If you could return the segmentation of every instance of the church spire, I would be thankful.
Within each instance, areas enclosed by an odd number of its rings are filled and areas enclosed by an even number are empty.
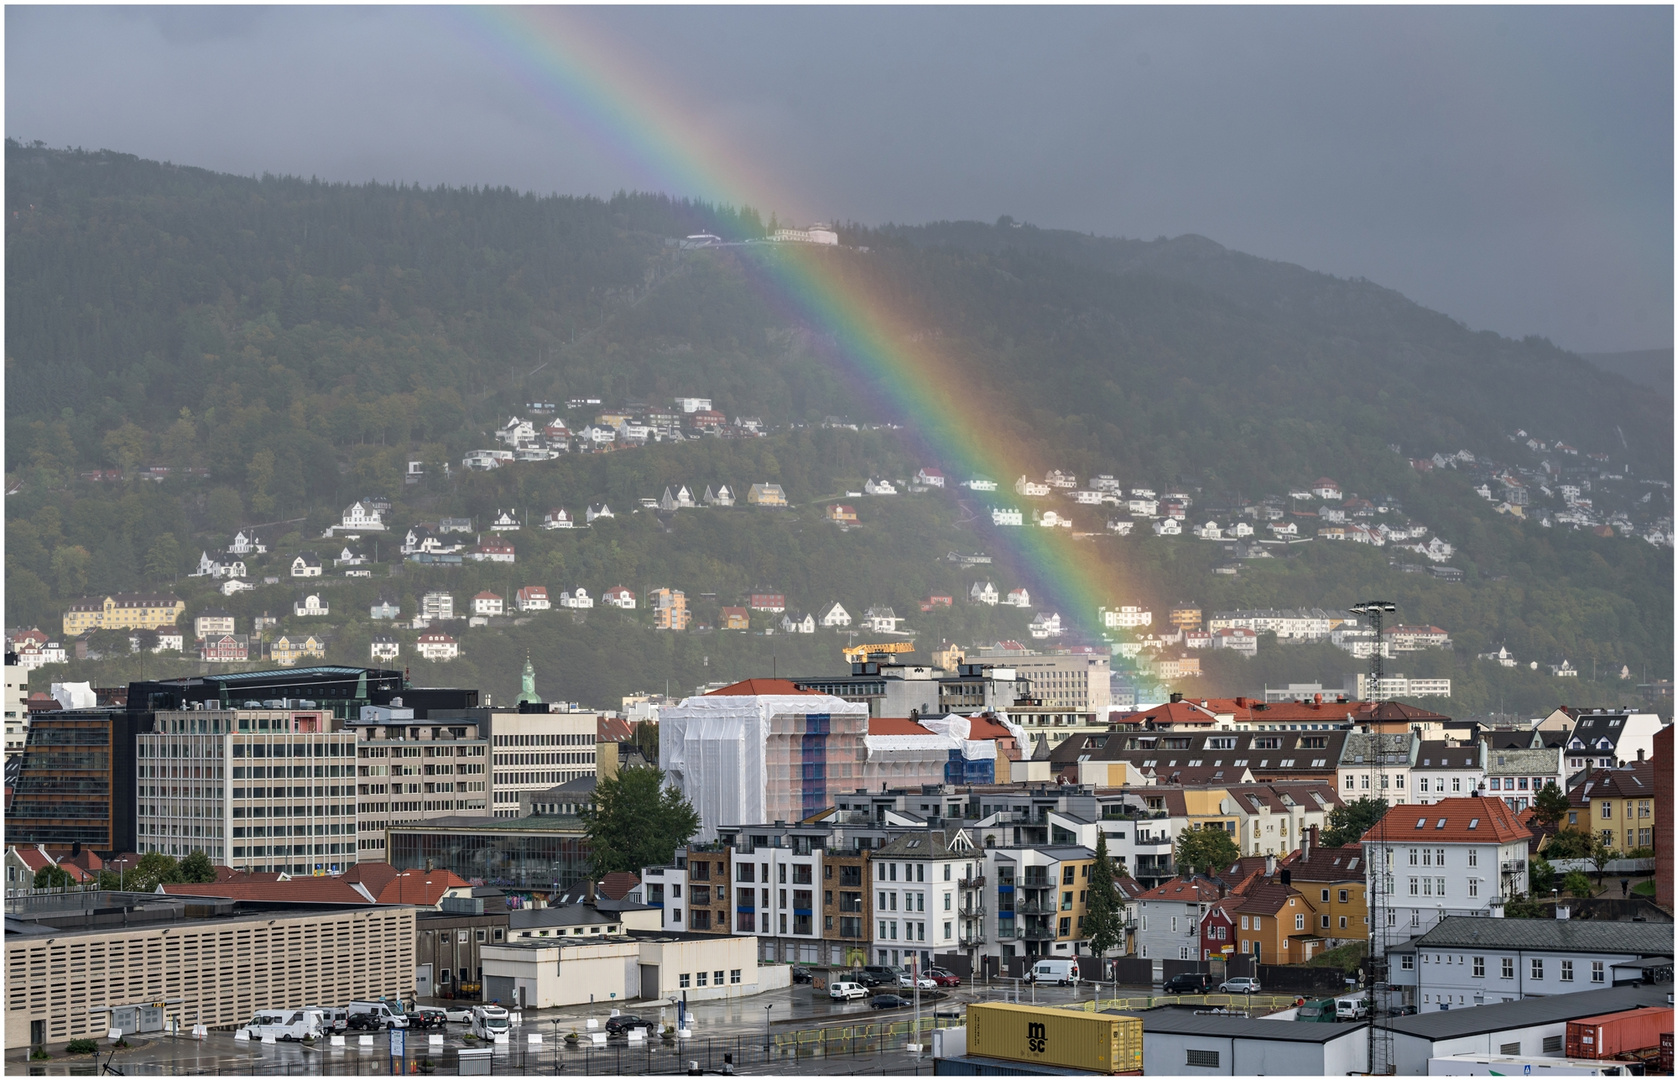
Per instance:
[[[535,675],[532,662],[527,651],[527,658],[522,672],[521,689],[518,700],[521,704],[527,702],[537,704],[542,703],[542,699],[537,693],[535,687]]]

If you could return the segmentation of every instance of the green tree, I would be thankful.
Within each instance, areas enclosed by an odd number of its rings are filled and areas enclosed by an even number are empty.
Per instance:
[[[593,803],[581,812],[591,847],[591,873],[597,877],[613,871],[639,872],[644,866],[669,864],[677,847],[687,842],[699,829],[699,815],[679,792],[663,787],[664,773],[659,769],[634,767],[620,770],[617,777],[597,784]]]
[[[181,554],[180,544],[173,533],[161,533],[153,539],[147,550],[144,567],[146,578],[154,582],[174,578],[180,568]]]
[[[81,596],[86,588],[92,557],[85,547],[78,545],[67,545],[55,549],[52,558],[52,569],[55,584],[59,596],[69,598]]]
[[[1545,859],[1558,860],[1584,858],[1588,856],[1595,838],[1589,833],[1573,829],[1564,829],[1550,837],[1544,848]]]
[[[1366,796],[1331,810],[1328,820],[1328,827],[1320,837],[1324,847],[1337,847],[1356,842],[1381,819],[1389,806],[1385,799]]]
[[[1114,883],[1112,864],[1109,856],[1104,832],[1098,831],[1095,859],[1091,869],[1088,887],[1087,907],[1084,925],[1092,954],[1099,958],[1123,944],[1122,901]]]
[[[182,859],[178,868],[179,881],[192,883],[213,883],[216,879],[216,868],[204,851],[194,850]]]
[[[1179,834],[1177,845],[1176,860],[1179,868],[1207,874],[1216,869],[1225,869],[1241,857],[1239,849],[1231,834],[1220,827],[1204,827],[1198,825]]]
[[[35,888],[56,888],[68,886],[72,883],[71,875],[61,867],[50,865],[43,867],[36,872],[33,883]]]
[[[1563,819],[1570,806],[1569,799],[1553,781],[1548,783],[1537,794],[1534,799],[1534,820],[1546,826],[1555,825]]]
[[[1529,861],[1529,884],[1531,894],[1535,896],[1547,895],[1555,886],[1556,873],[1553,867],[1547,860],[1540,858],[1534,858]]]
[[[1581,871],[1574,871],[1567,874],[1563,880],[1563,890],[1570,895],[1579,898],[1588,898],[1594,895],[1594,888],[1588,875]]]
[[[211,528],[219,533],[231,533],[240,523],[245,514],[243,501],[238,491],[232,487],[220,486],[210,491],[206,503],[206,511],[208,522]]]
[[[148,852],[141,857],[134,869],[124,875],[128,891],[154,892],[159,884],[182,882],[179,863],[173,856],[160,852]]]

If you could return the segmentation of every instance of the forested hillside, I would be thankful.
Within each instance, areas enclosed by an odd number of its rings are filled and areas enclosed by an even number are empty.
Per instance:
[[[907,420],[833,355],[829,339],[765,286],[763,246],[683,250],[673,242],[696,231],[749,240],[765,231],[756,213],[640,194],[601,199],[228,176],[128,157],[7,144],[6,627],[57,631],[64,604],[83,594],[172,588],[196,611],[224,605],[245,630],[258,613],[327,637],[332,660],[366,663],[372,603],[448,588],[461,606],[479,590],[681,587],[704,623],[756,585],[784,591],[794,611],[891,604],[924,645],[1024,637],[1032,612],[965,603],[973,580],[1036,587],[1036,572],[965,491],[864,499],[847,496],[872,475],[904,480],[936,456],[916,430],[866,430]],[[984,398],[1008,409],[974,420],[1082,477],[1101,472],[1227,509],[1333,475],[1349,493],[1382,494],[1457,547],[1461,585],[1402,571],[1387,551],[1355,544],[1299,543],[1226,577],[1220,544],[1106,531],[1106,508],[1075,508],[1083,558],[1124,563],[1139,594],[1096,602],[1338,608],[1377,592],[1401,603],[1403,620],[1448,628],[1457,646],[1390,666],[1456,680],[1455,712],[1629,698],[1634,681],[1671,675],[1671,548],[1498,514],[1457,467],[1418,472],[1409,460],[1460,451],[1529,469],[1543,456],[1510,438],[1518,430],[1614,460],[1591,494],[1644,531],[1672,513],[1671,466],[1671,405],[1546,343],[1472,332],[1385,289],[1234,253],[1196,236],[1150,242],[1099,239],[998,223],[844,230],[832,270],[908,298]],[[421,681],[469,681],[511,695],[528,649],[551,696],[610,706],[620,694],[777,671],[837,670],[839,638],[748,633],[654,633],[645,613],[599,610],[461,630],[463,660],[435,666],[402,653]],[[530,401],[552,401],[575,430],[607,406],[706,396],[719,414],[762,418],[765,438],[696,440],[463,473],[459,462]],[[483,523],[504,508],[522,517],[517,563],[420,568],[392,550],[409,525],[457,515]],[[1256,661],[1218,655],[1191,692],[1253,692],[1267,681],[1333,680],[1362,666],[1346,654],[1263,643]],[[373,576],[349,579],[330,565],[342,543],[319,539],[348,503],[374,494],[392,499],[396,536],[365,542]],[[794,508],[630,512],[664,487],[782,483]],[[256,589],[226,599],[190,570],[242,528],[259,531],[272,553],[250,564]],[[99,681],[197,666],[190,658],[122,656],[126,641],[99,640],[104,659],[69,666]],[[329,619],[291,620],[298,585],[282,569],[301,550],[323,557]],[[604,502],[618,513],[587,530],[536,530],[546,510]],[[835,499],[858,506],[857,526],[842,531],[823,516]],[[1601,682],[1553,680],[1542,666],[1564,658]],[[1503,642],[1524,662],[1512,671],[1473,658]],[[998,561],[964,571],[945,555],[982,549]],[[931,594],[955,595],[954,607],[918,610]],[[172,470],[161,484],[137,478],[152,465]],[[424,463],[423,483],[403,483],[410,461]],[[605,403],[566,412],[571,398]]]

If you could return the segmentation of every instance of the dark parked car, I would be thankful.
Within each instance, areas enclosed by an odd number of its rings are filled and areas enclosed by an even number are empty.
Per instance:
[[[1212,981],[1208,974],[1190,972],[1178,974],[1166,981],[1163,988],[1165,993],[1198,994],[1211,993]]]
[[[422,1030],[446,1030],[447,1016],[440,1011],[434,1012],[423,1012],[417,1011],[409,1014],[410,1028]]]
[[[384,1029],[384,1021],[372,1013],[351,1013],[348,1018],[347,1029],[351,1031],[375,1031]]]
[[[644,1018],[630,1014],[626,1014],[609,1018],[605,1024],[608,1035],[613,1036],[625,1034],[631,1029],[638,1028],[650,1031],[655,1027],[653,1022]]]
[[[880,1009],[906,1007],[911,1004],[910,1000],[896,994],[887,993],[875,995],[869,999],[870,1008]]]
[[[883,975],[863,969],[853,972],[852,976],[853,980],[866,987],[871,988],[883,985],[896,985],[897,980],[895,975]]]
[[[808,968],[801,966],[795,966],[792,970],[791,974],[792,982],[800,984],[805,984],[812,983],[814,977],[812,972]]]
[[[928,967],[924,973],[940,987],[958,987],[962,984],[960,977],[942,967]]]

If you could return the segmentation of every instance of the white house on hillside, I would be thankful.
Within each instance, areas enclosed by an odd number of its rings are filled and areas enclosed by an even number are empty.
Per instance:
[[[852,618],[839,602],[834,602],[822,611],[817,618],[818,624],[824,628],[837,629],[851,626]]]

